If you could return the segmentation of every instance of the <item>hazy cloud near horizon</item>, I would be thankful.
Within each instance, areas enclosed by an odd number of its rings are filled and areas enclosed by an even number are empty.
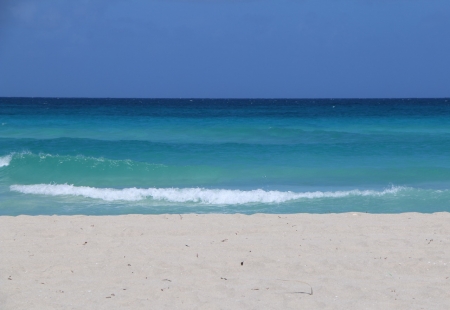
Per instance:
[[[0,30],[0,70],[6,74],[0,75],[0,96],[165,97],[439,97],[450,96],[448,71],[450,67],[450,37],[447,33],[450,28],[450,1],[321,1],[262,0],[256,1],[195,0],[145,1],[141,0],[41,1],[1,1]]]

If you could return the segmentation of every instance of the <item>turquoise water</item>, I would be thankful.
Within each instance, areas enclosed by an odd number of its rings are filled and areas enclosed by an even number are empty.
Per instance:
[[[0,215],[47,214],[210,213],[319,213],[356,211],[373,213],[424,212],[450,211],[450,99],[295,100],[131,99],[0,98]]]

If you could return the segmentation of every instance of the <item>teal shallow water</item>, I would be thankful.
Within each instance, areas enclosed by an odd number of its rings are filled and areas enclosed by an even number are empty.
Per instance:
[[[0,98],[0,215],[33,214],[81,214],[174,213],[257,213],[342,212],[355,211],[379,213],[450,211],[450,99],[380,100],[186,100]]]

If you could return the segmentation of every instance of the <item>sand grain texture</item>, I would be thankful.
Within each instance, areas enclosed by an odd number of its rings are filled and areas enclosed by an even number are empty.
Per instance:
[[[450,309],[450,213],[378,215],[354,213],[319,215],[304,214],[290,215],[137,215],[115,216],[38,216],[0,217],[0,309],[7,309]]]

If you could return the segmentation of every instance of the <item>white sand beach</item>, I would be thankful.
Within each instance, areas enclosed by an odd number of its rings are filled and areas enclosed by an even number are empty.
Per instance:
[[[423,214],[413,213],[381,215],[354,213],[317,215],[307,214],[283,215],[137,215],[115,216],[0,216],[0,309],[450,309],[450,213]]]

